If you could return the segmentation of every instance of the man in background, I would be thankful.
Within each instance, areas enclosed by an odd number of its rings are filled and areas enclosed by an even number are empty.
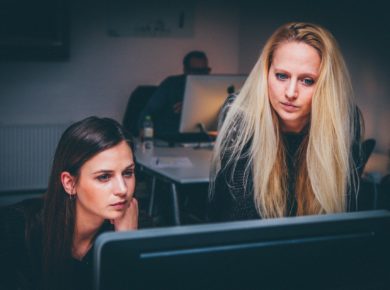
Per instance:
[[[138,122],[139,129],[140,127],[141,129],[146,116],[151,116],[154,126],[155,135],[159,136],[166,135],[172,135],[178,133],[183,100],[185,87],[186,76],[189,74],[209,74],[211,70],[208,65],[208,59],[206,55],[203,51],[191,51],[183,58],[183,74],[167,77],[159,86],[140,115]]]

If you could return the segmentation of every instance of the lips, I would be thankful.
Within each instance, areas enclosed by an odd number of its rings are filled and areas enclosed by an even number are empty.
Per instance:
[[[281,104],[284,110],[290,112],[297,111],[299,108],[300,107],[292,104],[293,103],[285,102],[281,102]]]
[[[287,102],[282,102],[280,103],[286,106],[298,108],[299,107],[291,103]]]
[[[123,200],[125,201],[121,201],[113,204],[110,204],[110,206],[124,206],[127,202],[127,200]]]

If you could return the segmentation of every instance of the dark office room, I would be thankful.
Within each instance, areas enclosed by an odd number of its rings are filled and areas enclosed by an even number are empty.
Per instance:
[[[142,1],[114,0],[2,0],[0,4],[0,237],[0,289],[362,289],[390,289],[390,83],[387,72],[390,65],[390,29],[388,8],[384,1],[342,0],[317,1],[185,0]],[[317,30],[324,41],[308,31],[302,40],[281,34],[281,28]],[[283,86],[285,102],[273,99]],[[161,110],[163,96],[171,113]],[[317,100],[324,94],[332,101]]]

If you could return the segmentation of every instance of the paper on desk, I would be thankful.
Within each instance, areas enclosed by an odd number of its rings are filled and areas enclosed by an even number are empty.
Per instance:
[[[151,161],[153,167],[158,168],[184,168],[193,167],[192,163],[188,157],[153,157]]]

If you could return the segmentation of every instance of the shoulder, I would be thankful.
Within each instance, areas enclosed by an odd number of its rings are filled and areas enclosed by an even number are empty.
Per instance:
[[[161,85],[171,85],[179,83],[184,83],[186,78],[186,76],[184,75],[174,75],[166,78],[162,81]]]
[[[228,110],[232,105],[237,97],[237,95],[235,94],[230,94],[226,99],[222,107],[224,111],[225,110]]]
[[[36,226],[36,224],[40,224],[43,204],[42,198],[33,198],[35,199],[30,199],[11,205],[4,207],[0,209],[0,224],[1,232],[4,237],[8,239],[24,239],[25,237],[26,230]]]
[[[223,104],[219,113],[218,118],[218,128],[219,130],[222,126],[222,125],[226,118],[227,114],[229,111],[237,96],[236,94],[230,94],[226,99]]]
[[[165,95],[165,98],[172,98],[172,95],[177,95],[183,96],[184,92],[186,77],[185,75],[173,75],[175,76],[170,76],[163,80],[158,87],[159,88],[155,91],[154,96],[157,96],[157,98],[161,98],[161,95]]]
[[[0,209],[0,233],[1,231],[0,245],[0,266],[6,265],[6,270],[4,280],[0,282],[10,287],[10,289],[30,289],[35,284],[39,270],[38,264],[40,257],[40,240],[42,199],[32,199],[23,201],[19,203],[4,207]]]
[[[31,198],[22,201],[2,208],[3,212],[13,213],[19,216],[23,216],[27,218],[40,214],[43,208],[43,198]]]

